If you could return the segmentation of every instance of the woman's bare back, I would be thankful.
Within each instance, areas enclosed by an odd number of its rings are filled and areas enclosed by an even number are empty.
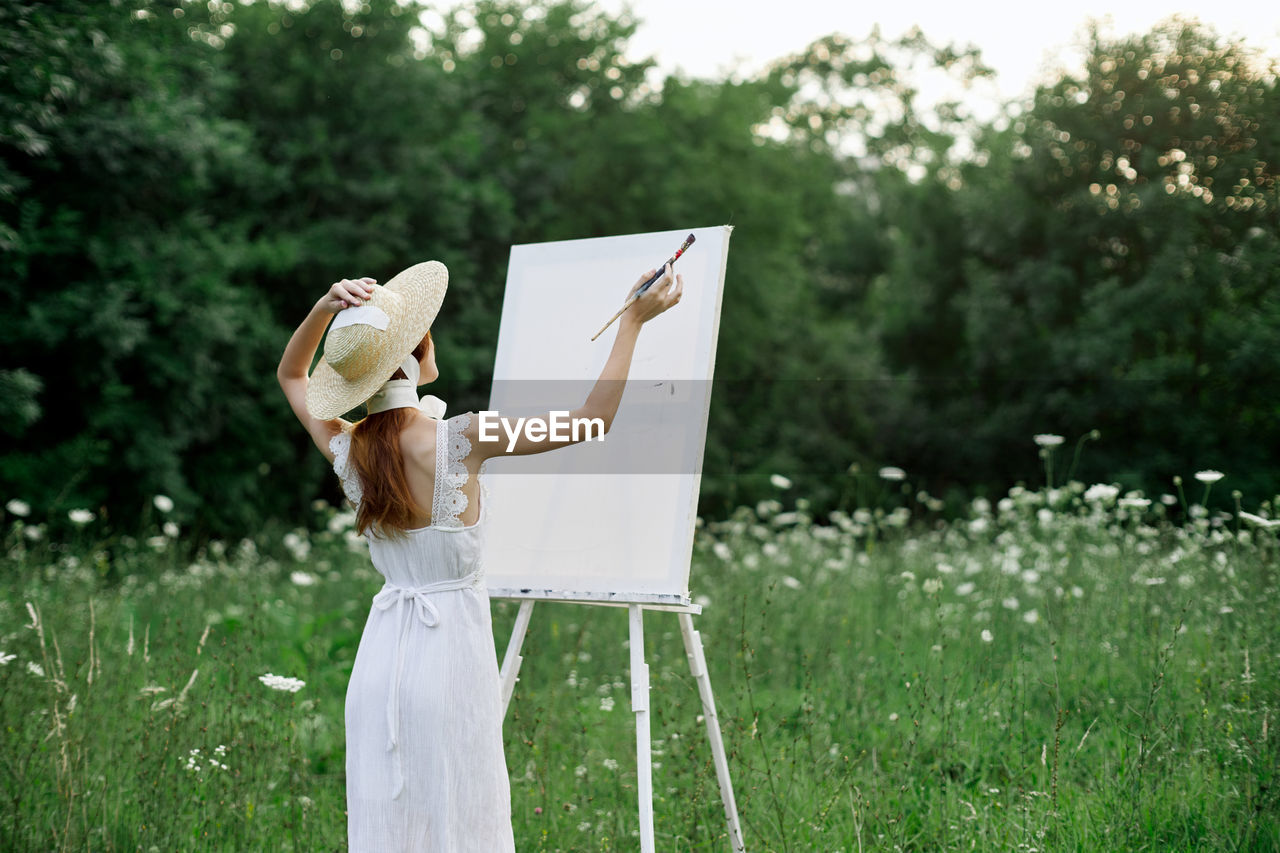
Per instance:
[[[433,525],[438,521],[430,517],[430,509],[433,505],[434,487],[436,472],[436,449],[437,421],[420,413],[416,413],[400,436],[401,455],[404,460],[406,478],[410,491],[418,505],[428,511],[427,515],[415,517],[413,523],[414,528]],[[469,475],[462,489],[467,499],[467,506],[457,517],[464,526],[470,526],[478,520],[480,513],[477,454],[469,454],[465,460]]]

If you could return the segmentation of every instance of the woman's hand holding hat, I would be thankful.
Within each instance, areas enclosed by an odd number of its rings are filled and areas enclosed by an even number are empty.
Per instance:
[[[362,304],[369,299],[372,293],[372,285],[376,284],[376,279],[364,277],[356,280],[344,279],[332,285],[323,301],[324,308],[330,312],[335,314],[346,308]]]

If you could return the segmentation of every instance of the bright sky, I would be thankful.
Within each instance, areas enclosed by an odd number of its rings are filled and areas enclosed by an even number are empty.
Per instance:
[[[1280,3],[1275,0],[1079,0],[1065,13],[1063,5],[1021,0],[917,0],[869,4],[843,0],[632,0],[630,7],[642,23],[630,43],[633,59],[652,54],[665,72],[680,70],[694,77],[723,77],[734,71],[749,75],[774,59],[798,51],[817,38],[836,31],[860,40],[878,23],[883,38],[896,38],[916,23],[933,43],[970,43],[980,48],[983,60],[997,71],[996,88],[988,97],[1012,98],[1027,93],[1046,64],[1067,65],[1081,55],[1076,47],[1087,18],[1111,19],[1102,32],[1117,36],[1148,30],[1158,21],[1176,12],[1195,17],[1224,35],[1245,37],[1246,42],[1280,59]],[[615,13],[623,8],[625,0],[598,0],[600,6]]]

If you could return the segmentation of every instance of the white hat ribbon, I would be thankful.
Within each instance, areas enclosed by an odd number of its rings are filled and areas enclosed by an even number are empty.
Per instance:
[[[388,380],[368,401],[368,412],[372,414],[397,408],[416,407],[426,415],[437,420],[443,419],[447,403],[433,395],[424,395],[420,400],[416,390],[420,373],[419,361],[410,353],[400,366],[408,378],[404,379]],[[353,310],[368,306],[360,306]]]
[[[330,331],[357,324],[369,325],[385,332],[389,324],[389,317],[381,308],[371,305],[357,305],[338,311],[330,325]]]

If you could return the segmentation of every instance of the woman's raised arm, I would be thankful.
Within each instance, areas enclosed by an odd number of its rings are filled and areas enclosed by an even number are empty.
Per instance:
[[[640,330],[644,323],[664,312],[679,302],[683,291],[683,277],[672,274],[672,265],[668,263],[662,278],[647,290],[621,317],[613,346],[600,375],[584,403],[568,413],[569,423],[574,423],[581,419],[601,421],[605,432],[610,429],[621,402]],[[481,419],[473,418],[467,432],[473,446],[482,459],[504,455],[525,455],[544,452],[581,442],[588,437],[588,431],[568,430],[560,438],[552,438],[549,429],[543,439],[532,438],[526,430],[518,429],[499,413],[500,424],[492,425],[486,437],[481,434]],[[628,293],[627,299],[657,271],[652,269],[639,277]],[[549,427],[553,422],[553,412],[548,412],[541,421]]]
[[[289,340],[277,369],[277,378],[295,415],[307,430],[313,441],[328,460],[333,461],[328,441],[340,430],[341,418],[322,420],[312,417],[306,406],[306,393],[309,380],[308,372],[317,349],[332,316],[344,308],[364,303],[372,292],[371,285],[376,283],[372,278],[353,280],[345,279],[332,285],[327,293],[316,302]]]

